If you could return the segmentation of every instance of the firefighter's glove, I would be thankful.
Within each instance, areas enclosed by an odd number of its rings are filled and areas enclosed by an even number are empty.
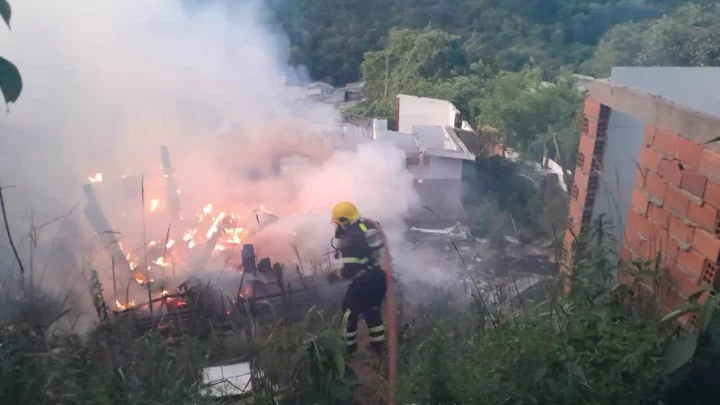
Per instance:
[[[331,269],[327,274],[327,281],[331,284],[335,283],[341,280],[338,269]]]

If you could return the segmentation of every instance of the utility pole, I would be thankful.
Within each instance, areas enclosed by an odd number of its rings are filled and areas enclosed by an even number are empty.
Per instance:
[[[389,61],[389,53],[385,52],[385,76],[384,95],[384,99],[386,100],[388,96],[388,81]]]

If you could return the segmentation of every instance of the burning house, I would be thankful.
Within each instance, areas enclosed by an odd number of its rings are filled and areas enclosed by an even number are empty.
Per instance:
[[[276,229],[268,235],[267,229],[276,227],[279,218],[261,202],[253,207],[257,198],[245,198],[252,193],[229,189],[226,201],[246,200],[245,205],[209,202],[195,211],[183,204],[168,148],[164,146],[160,148],[163,171],[162,180],[124,175],[115,177],[100,173],[89,176],[84,189],[86,201],[84,213],[106,255],[113,287],[112,300],[116,315],[131,316],[140,332],[155,327],[164,327],[177,322],[201,326],[212,321],[216,326],[224,323],[223,316],[240,313],[260,319],[268,313],[255,304],[261,300],[286,309],[283,313],[286,319],[301,318],[310,306],[336,308],[342,296],[342,286],[337,286],[338,292],[327,291],[329,287],[325,279],[325,268],[329,265],[330,255],[315,257],[306,251],[295,232],[281,232]],[[127,234],[115,226],[126,226],[122,220],[114,225],[103,207],[104,187],[123,190],[128,182],[136,183],[144,207],[141,213],[142,233]],[[274,150],[269,161],[259,167],[255,177],[245,180],[247,185],[260,179],[259,185],[281,181],[288,154],[302,156],[302,150],[292,148]],[[307,165],[316,163],[328,153],[317,146],[306,153],[314,157],[301,162]],[[119,217],[131,221],[129,212],[121,212]],[[165,229],[162,235],[157,229]]]

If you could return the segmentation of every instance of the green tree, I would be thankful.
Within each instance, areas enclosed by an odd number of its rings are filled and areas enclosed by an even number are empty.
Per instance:
[[[507,146],[512,147],[521,152],[529,154],[538,160],[545,154],[553,158],[562,149],[559,144],[574,145],[579,135],[575,124],[581,102],[582,96],[575,87],[575,81],[568,76],[560,76],[554,84],[542,80],[542,72],[538,67],[517,72],[502,72],[486,82],[483,95],[477,102],[479,113],[477,123],[479,127],[486,126],[494,127]]]
[[[599,77],[609,76],[612,67],[617,66],[637,66],[640,62],[640,56],[642,52],[646,25],[642,23],[625,23],[613,27],[603,38],[599,44],[591,61],[588,62],[584,69],[594,76]]]
[[[11,62],[0,56],[0,90],[7,104],[15,102],[19,97],[22,90],[22,78],[16,66]],[[9,29],[12,11],[9,3],[5,0],[0,0],[0,16],[5,22]]]
[[[481,62],[468,66],[460,38],[437,29],[427,27],[419,30],[403,29],[391,29],[386,48],[381,50],[366,53],[361,68],[366,85],[366,102],[357,109],[357,113],[390,118],[392,123],[395,113],[395,96],[402,93],[428,97],[444,98],[453,101],[463,113],[470,115],[472,101],[478,94],[485,68]]]
[[[313,78],[341,84],[356,80],[364,53],[377,51],[385,47],[391,28],[421,29],[429,26],[459,37],[461,42],[468,42],[470,61],[481,60],[494,71],[504,70],[517,71],[530,65],[542,67],[546,80],[557,74],[558,68],[564,66],[577,67],[591,57],[597,44],[604,34],[615,25],[628,22],[653,20],[668,13],[684,0],[395,0],[269,0],[279,23],[291,40],[291,63],[307,66]]]
[[[694,4],[688,4],[679,8],[673,14],[666,16],[652,24],[646,32],[640,59],[643,65],[680,66],[720,66],[720,4],[705,6]]]
[[[649,22],[621,24],[612,28],[602,39],[591,61],[586,64],[585,70],[595,75],[608,75],[613,66],[720,66],[720,5],[700,5],[695,3],[683,5],[670,14]]]

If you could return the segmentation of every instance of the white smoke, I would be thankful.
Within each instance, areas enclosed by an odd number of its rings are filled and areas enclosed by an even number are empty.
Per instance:
[[[15,0],[13,6],[12,32],[0,34],[0,50],[21,69],[25,86],[21,97],[0,120],[0,186],[15,185],[5,193],[14,232],[20,238],[27,233],[31,216],[36,225],[85,204],[81,186],[95,173],[103,173],[104,179],[96,188],[112,225],[129,238],[141,236],[140,175],[145,175],[146,202],[165,195],[159,153],[160,145],[169,145],[185,213],[189,216],[209,202],[220,202],[247,215],[260,201],[283,218],[258,236],[274,243],[279,255],[289,252],[281,241],[283,235],[314,255],[327,250],[333,229],[328,216],[333,203],[344,200],[354,201],[365,216],[379,220],[395,239],[401,238],[404,218],[417,199],[401,152],[378,145],[360,145],[356,151],[336,151],[337,142],[319,133],[336,128],[337,114],[331,107],[299,103],[303,91],[288,84],[302,80],[302,75],[287,65],[287,39],[265,23],[263,1],[248,1],[229,9],[222,4],[204,7],[189,15],[178,0],[66,0],[58,3],[41,0]],[[268,179],[250,183],[243,176],[247,170],[266,167],[279,150],[302,153],[314,160],[311,168],[283,179]],[[108,291],[109,282],[108,256],[84,253],[75,257],[81,269],[98,268]],[[167,227],[166,219],[149,216],[147,226],[147,240],[163,240]],[[74,277],[63,274],[48,275],[45,280],[88,280],[87,273]],[[94,234],[80,211],[73,215],[87,236]],[[39,244],[53,245],[57,231],[52,231]],[[25,248],[22,259],[30,260]]]

